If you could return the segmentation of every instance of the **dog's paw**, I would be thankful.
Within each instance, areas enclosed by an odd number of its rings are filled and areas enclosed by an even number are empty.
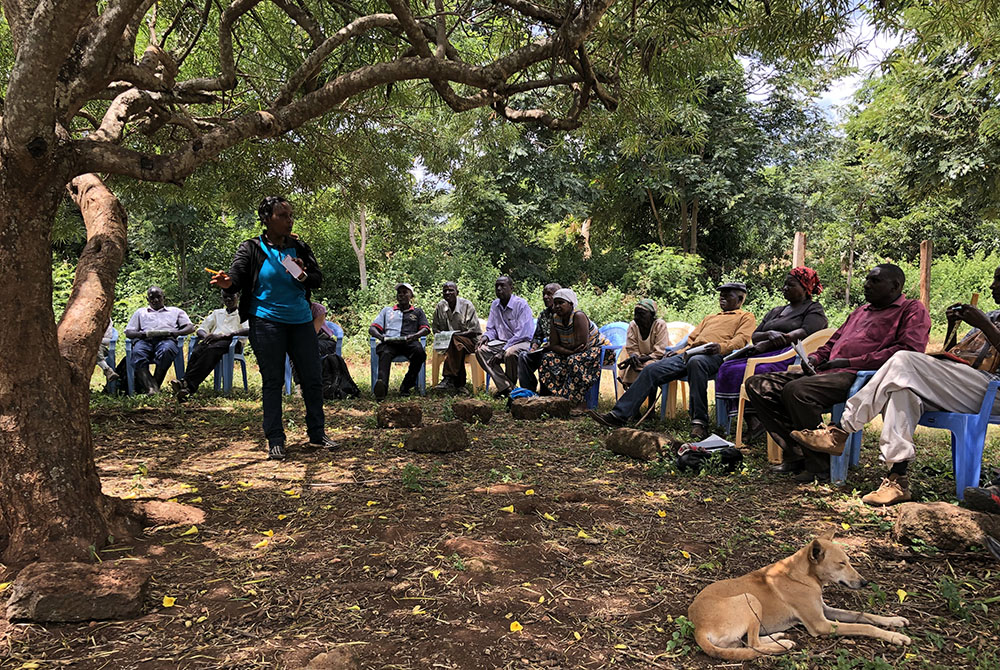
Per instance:
[[[774,632],[776,633],[771,633],[767,636],[772,640],[776,641],[787,637],[786,633],[782,632]]]
[[[899,628],[909,626],[909,620],[903,617],[888,617],[886,620],[886,624],[888,627]]]
[[[911,645],[911,638],[903,634],[894,632],[890,634],[889,643],[896,645]]]
[[[782,638],[777,640],[776,643],[787,651],[790,651],[796,647],[796,644],[793,640],[782,637]]]

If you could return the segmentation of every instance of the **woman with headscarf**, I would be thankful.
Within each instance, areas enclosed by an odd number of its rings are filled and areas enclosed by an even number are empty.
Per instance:
[[[618,365],[620,371],[619,380],[626,389],[633,383],[647,363],[662,359],[670,345],[668,328],[666,322],[656,316],[657,307],[653,300],[645,298],[638,301],[634,309],[633,319],[627,329],[622,358]]]
[[[563,288],[557,291],[553,298],[553,317],[548,344],[543,347],[545,351],[538,371],[540,384],[551,394],[566,398],[577,404],[578,408],[585,408],[587,392],[600,377],[601,369],[601,347],[605,340],[594,323],[578,307],[577,295],[571,290]]]
[[[828,326],[828,321],[822,305],[813,299],[823,291],[817,272],[810,268],[801,266],[790,270],[782,288],[782,293],[788,303],[771,309],[763,318],[751,336],[752,349],[746,350],[743,357],[724,362],[718,371],[715,383],[716,402],[726,402],[731,421],[738,413],[738,400],[748,358],[766,353],[778,353],[790,349],[792,344]],[[755,370],[756,374],[785,371],[792,362],[792,357],[780,362],[758,364]],[[763,430],[751,406],[747,404],[745,410],[751,440],[759,435]]]

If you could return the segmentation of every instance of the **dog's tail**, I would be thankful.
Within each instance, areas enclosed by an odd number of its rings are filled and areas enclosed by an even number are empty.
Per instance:
[[[766,654],[749,647],[718,647],[710,640],[708,635],[696,628],[694,636],[696,641],[704,652],[710,656],[724,660],[736,661],[751,660]]]

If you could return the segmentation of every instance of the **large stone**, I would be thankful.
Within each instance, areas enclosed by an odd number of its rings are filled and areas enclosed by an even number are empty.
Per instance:
[[[511,414],[514,419],[531,420],[539,419],[545,416],[552,418],[569,418],[570,413],[574,406],[570,400],[555,396],[547,396],[543,397],[517,398],[511,402]]]
[[[6,618],[13,622],[68,622],[133,618],[141,614],[142,605],[148,587],[150,572],[145,566],[132,563],[105,563],[95,565],[78,563],[34,563],[23,569],[13,583],[6,611]]]
[[[488,424],[492,417],[493,413],[493,408],[490,403],[482,400],[468,399],[462,399],[454,402],[451,406],[455,417],[467,423],[473,423],[478,420],[481,424]]]
[[[645,461],[656,460],[662,456],[672,452],[672,444],[670,438],[664,434],[644,431],[628,428],[620,428],[607,435],[606,446],[614,453]]]
[[[422,422],[422,411],[420,405],[414,402],[385,404],[379,406],[376,413],[377,425],[381,428],[411,428],[420,426]]]
[[[434,424],[413,430],[405,439],[405,449],[419,453],[448,453],[466,449],[471,446],[462,421],[452,421],[444,423]]]
[[[932,503],[905,503],[899,506],[898,514],[893,531],[894,537],[898,542],[911,542],[916,539],[944,550],[961,550],[971,546],[982,546],[985,534],[1000,538],[1000,515],[996,515],[965,509],[946,502]]]

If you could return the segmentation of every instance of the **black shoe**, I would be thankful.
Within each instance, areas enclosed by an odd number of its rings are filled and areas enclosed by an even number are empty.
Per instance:
[[[970,509],[980,511],[1000,514],[1000,486],[990,486],[986,487],[966,487],[964,490],[964,506]]]
[[[1000,562],[1000,541],[988,535],[984,538],[984,543],[986,547],[995,558]]]
[[[706,426],[698,423],[693,423],[690,430],[690,435],[693,441],[697,442],[706,439],[708,436],[708,431]]]
[[[332,451],[339,449],[339,444],[325,435],[318,441],[309,440],[308,446],[312,448],[323,448]]]
[[[401,386],[399,393],[400,397],[409,397],[412,393],[415,387],[405,387]]]
[[[616,416],[610,413],[601,414],[594,410],[587,410],[586,415],[601,425],[611,428],[617,428],[623,426],[625,422],[620,419]]]
[[[270,444],[268,452],[268,460],[284,460],[286,457],[286,453],[283,444]]]
[[[170,385],[175,397],[178,402],[185,402],[191,395],[187,385],[182,381],[174,379],[170,381]]]
[[[378,379],[373,387],[373,393],[377,402],[380,402],[384,400],[387,394],[388,387],[385,381],[381,379]]]
[[[779,464],[771,466],[771,471],[776,473],[785,474],[798,474],[804,470],[804,460],[794,460],[788,461],[787,460]]]
[[[819,472],[812,472],[805,470],[794,476],[792,479],[799,483],[807,484],[815,482],[824,483],[830,481],[830,475],[829,471]]]

